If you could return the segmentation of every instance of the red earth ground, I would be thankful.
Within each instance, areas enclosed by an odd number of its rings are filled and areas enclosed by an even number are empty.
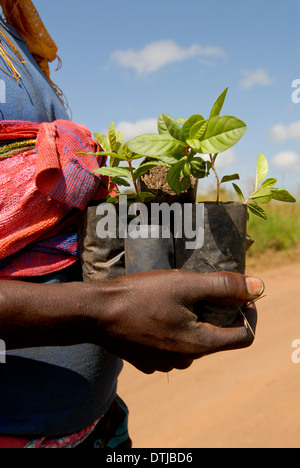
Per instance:
[[[119,394],[126,402],[130,409],[129,426],[134,448],[300,448],[300,365],[292,361],[292,352],[300,358],[300,348],[292,348],[293,341],[300,340],[300,304],[298,293],[300,286],[300,261],[296,261],[267,269],[246,272],[262,277],[266,285],[265,298],[258,302],[259,318],[255,341],[252,347],[244,350],[223,352],[197,360],[188,370],[174,370],[169,374],[157,373],[150,375],[143,374],[126,362],[119,380]]]

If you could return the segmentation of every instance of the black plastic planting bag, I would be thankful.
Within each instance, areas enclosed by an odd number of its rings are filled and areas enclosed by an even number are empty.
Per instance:
[[[78,215],[79,245],[84,281],[104,281],[116,278],[127,274],[145,271],[171,269],[175,267],[174,242],[168,226],[150,225],[139,225],[134,223],[134,219],[127,215],[127,210],[122,209],[123,213],[119,214],[119,206],[106,203],[102,203],[95,205],[89,205],[86,210]]]
[[[177,223],[166,225],[158,225],[157,218],[151,225],[133,226],[132,219],[123,214],[121,220],[117,206],[112,207],[111,219],[104,209],[108,204],[90,205],[79,217],[79,238],[83,275],[84,281],[104,281],[116,278],[129,273],[135,273],[143,271],[160,270],[177,268],[202,273],[212,273],[218,271],[226,271],[244,274],[247,243],[246,239],[247,213],[247,207],[239,203],[208,203],[201,204],[181,204]],[[239,307],[221,307],[203,302],[194,308],[200,321],[207,322],[223,327],[231,326],[240,314]],[[123,225],[122,238],[119,229],[120,221]]]
[[[82,267],[84,281],[106,281],[125,275],[125,253],[124,238],[119,238],[117,229],[118,223],[118,213],[115,209],[115,219],[110,223],[105,222],[109,213],[103,211],[104,204],[98,202],[97,204],[88,206],[84,212],[78,214],[78,223],[79,245]],[[98,232],[102,226],[101,223],[106,225],[106,233],[107,237],[104,237],[103,232]]]
[[[128,236],[125,242],[125,258],[126,272],[127,274],[147,271],[173,269],[175,267],[174,244],[173,237],[168,227],[156,225],[143,225],[133,233],[129,228]],[[136,237],[135,238],[135,234],[140,236]]]
[[[244,274],[245,270],[246,249],[247,245],[246,241],[247,235],[246,231],[247,223],[247,207],[239,203],[222,203],[218,204],[206,202],[208,203],[201,204],[203,209],[203,215],[202,226],[200,220],[196,218],[196,204],[193,208],[193,221],[194,229],[204,229],[203,245],[195,249],[187,249],[187,239],[185,235],[180,238],[175,238],[175,248],[176,268],[189,270],[201,273],[210,273],[218,271],[226,271]],[[222,327],[229,326],[236,320],[240,312],[238,307],[221,307],[206,303],[201,303],[198,309],[202,311],[198,315],[200,321],[208,322]]]
[[[215,270],[222,271],[222,270],[241,273],[245,272],[247,209],[245,205],[238,203],[225,203],[219,204],[206,202],[202,204],[204,217],[202,221],[196,218],[196,205],[193,206],[193,229],[204,229],[204,240],[203,245],[196,249],[190,249],[186,248],[188,239],[185,234],[184,228],[182,238],[176,239],[175,243],[176,247],[176,268],[182,268],[203,273],[210,273]]]

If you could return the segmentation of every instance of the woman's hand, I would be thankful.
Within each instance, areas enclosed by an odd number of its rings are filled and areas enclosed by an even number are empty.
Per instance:
[[[194,306],[197,302],[197,309],[201,308],[201,301],[206,301],[223,306],[238,305],[242,307],[251,329],[255,331],[257,318],[256,307],[252,301],[262,294],[264,286],[261,280],[231,273],[200,274],[181,270],[165,271],[133,274],[99,285],[99,302],[107,308],[104,314],[99,312],[99,318],[107,317],[108,321],[95,328],[95,333],[99,333],[99,340],[106,349],[126,360],[145,373],[151,373],[157,370],[167,372],[174,368],[184,369],[190,366],[194,359],[221,351],[247,347],[251,345],[254,338],[249,327],[245,325],[242,316],[231,328],[221,328],[205,323],[201,323],[193,312]],[[97,309],[93,310],[97,317]]]

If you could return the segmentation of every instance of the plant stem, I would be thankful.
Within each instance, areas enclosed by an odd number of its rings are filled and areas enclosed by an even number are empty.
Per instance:
[[[254,194],[255,196],[255,192],[256,193],[258,189],[256,188],[253,193],[249,196],[247,200],[244,201],[244,204],[247,205],[251,200],[253,196]]]
[[[212,154],[209,154],[212,166],[212,168],[215,174],[217,182],[217,201],[216,199],[217,204],[219,204],[220,194],[220,180],[215,167],[215,162]]]
[[[134,173],[131,161],[129,159],[128,161],[129,167],[132,179],[132,180],[137,197],[137,206],[140,207],[140,202],[138,197],[139,193],[137,186],[136,180],[134,176]],[[145,222],[149,220],[144,218],[144,213],[142,208],[139,208],[141,217],[142,219],[143,225],[144,225],[148,224]]]
[[[136,194],[137,195],[139,194],[138,190],[135,177],[134,178],[134,173],[131,161],[129,159],[128,161],[129,167],[133,183]]]

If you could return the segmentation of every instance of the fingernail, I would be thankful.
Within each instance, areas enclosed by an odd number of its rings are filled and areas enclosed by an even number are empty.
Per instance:
[[[246,284],[248,293],[252,296],[259,297],[264,291],[265,287],[263,281],[258,278],[252,277],[247,277],[246,280]]]

